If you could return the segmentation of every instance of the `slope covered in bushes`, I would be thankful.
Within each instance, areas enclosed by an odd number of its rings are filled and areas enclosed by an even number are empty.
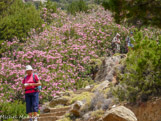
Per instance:
[[[51,100],[53,96],[54,96],[61,91],[68,90],[75,90],[93,82],[91,78],[91,72],[90,59],[97,59],[100,57],[109,55],[111,48],[111,42],[116,33],[120,33],[121,37],[121,52],[124,52],[125,48],[125,39],[130,31],[135,31],[135,38],[139,44],[129,54],[129,62],[127,62],[127,67],[130,68],[128,71],[133,76],[126,74],[131,83],[132,83],[134,79],[128,77],[133,77],[137,71],[129,71],[129,70],[133,69],[133,63],[131,62],[136,62],[136,68],[140,69],[139,75],[133,78],[139,79],[135,81],[139,83],[140,79],[143,80],[142,75],[143,70],[141,69],[148,67],[148,63],[153,63],[152,58],[148,59],[146,56],[149,54],[147,52],[151,47],[148,43],[152,41],[152,46],[155,50],[157,46],[154,42],[157,38],[159,30],[152,32],[153,30],[142,29],[144,36],[143,38],[146,38],[141,47],[139,41],[144,40],[140,36],[138,30],[134,27],[130,27],[130,28],[114,23],[110,12],[106,11],[102,7],[97,7],[88,13],[77,13],[76,16],[69,15],[62,11],[58,9],[56,13],[49,14],[47,11],[47,8],[43,8],[44,12],[42,12],[44,19],[49,16],[50,26],[46,20],[46,23],[41,25],[44,31],[38,34],[34,29],[29,33],[29,37],[27,38],[25,43],[20,43],[20,40],[15,38],[13,42],[6,41],[2,44],[4,49],[7,50],[3,54],[3,56],[0,60],[0,97],[1,101],[6,101],[8,102],[16,100],[24,100],[24,93],[21,88],[21,83],[25,75],[25,66],[29,64],[33,66],[34,72],[38,73],[40,79],[42,83],[42,90],[40,96],[40,102],[47,101]],[[142,64],[144,60],[151,61],[147,63],[145,67],[140,67],[138,60],[136,60],[140,58]],[[153,56],[160,51],[151,50]],[[156,56],[156,60],[153,62],[159,61],[158,56]],[[140,48],[144,50],[140,52]],[[139,57],[135,59],[135,55]],[[145,57],[143,61],[141,57]],[[126,80],[126,75],[123,79]],[[157,68],[157,65],[153,66]],[[145,48],[145,52],[143,46]],[[158,78],[157,76],[154,78]]]
[[[105,56],[109,53],[110,49],[110,42],[117,32],[121,34],[123,39],[127,35],[128,29],[114,23],[113,22],[109,12],[104,10],[103,8],[98,8],[92,11],[88,14],[81,13],[76,16],[67,15],[64,11],[58,10],[57,13],[53,13],[50,18],[53,22],[51,26],[43,24],[44,30],[41,34],[37,34],[34,29],[30,34],[30,37],[26,39],[26,43],[20,43],[18,39],[16,39],[12,42],[6,41],[2,44],[6,51],[3,56],[0,60],[0,80],[1,84],[0,89],[1,98],[7,99],[9,101],[16,99],[21,99],[24,95],[21,89],[21,82],[24,77],[25,73],[25,66],[29,64],[33,66],[35,72],[37,72],[42,83],[42,89],[40,99],[46,100],[50,99],[57,93],[66,89],[70,89],[74,90],[84,86],[92,81],[90,76],[91,72],[91,68],[89,64],[90,60],[97,58],[101,56]],[[46,11],[46,7],[42,10]]]
[[[114,88],[114,92],[120,100],[127,100],[127,101],[135,103],[139,101],[147,101],[150,97],[155,96],[160,96],[161,92],[161,36],[159,37],[158,35],[158,41],[153,40],[154,38],[147,37],[143,37],[143,33],[142,32],[138,32],[136,36],[136,41],[135,45],[134,50],[129,52],[126,60],[124,63],[125,70],[121,70],[122,72],[119,77],[120,85]]]

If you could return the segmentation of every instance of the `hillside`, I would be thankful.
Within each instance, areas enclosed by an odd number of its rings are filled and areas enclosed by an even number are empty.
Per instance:
[[[75,15],[68,14],[67,12],[60,9],[42,7],[40,12],[32,7],[36,15],[39,16],[40,24],[35,21],[35,26],[38,28],[32,29],[27,26],[29,20],[24,18],[26,23],[17,24],[17,29],[21,31],[21,24],[25,26],[31,32],[23,31],[27,34],[22,38],[18,36],[8,40],[3,40],[1,47],[0,69],[0,115],[14,115],[18,116],[22,115],[26,116],[25,109],[25,102],[24,93],[22,89],[22,81],[25,75],[25,66],[30,65],[34,68],[34,72],[37,73],[42,84],[42,90],[40,93],[40,106],[57,98],[61,93],[65,94],[65,101],[69,101],[68,105],[72,106],[77,101],[81,101],[86,104],[82,109],[82,116],[89,112],[87,111],[96,111],[100,110],[98,117],[111,109],[114,104],[118,106],[125,102],[132,104],[139,105],[155,97],[160,97],[161,91],[161,83],[160,79],[161,74],[160,70],[161,66],[161,30],[153,27],[143,27],[139,29],[134,26],[131,26],[116,24],[110,12],[102,7],[96,5],[86,13],[84,12],[80,12]],[[121,39],[120,52],[113,54],[112,51],[112,41],[118,32],[121,36],[120,41]],[[130,32],[134,33],[134,48],[129,48],[129,52],[127,54],[126,37],[129,36]],[[9,9],[9,13],[13,13],[12,8],[16,11],[15,16],[18,15],[17,18],[25,13],[28,14],[28,4],[22,6],[26,11],[21,14],[16,14],[19,9],[13,6]],[[82,119],[87,117],[78,117],[69,114],[64,118]],[[15,17],[9,15],[10,19],[3,19],[3,22],[10,21]],[[12,22],[4,24],[7,25],[12,25],[11,32],[17,32],[13,28]],[[11,36],[5,33],[7,29],[1,28],[4,36]],[[65,106],[67,104],[58,105],[58,107]],[[53,101],[53,105],[54,109],[56,106]],[[92,117],[96,114],[91,113]],[[30,10],[30,18],[32,12]],[[15,19],[16,23],[19,19]],[[137,111],[135,109],[135,116]],[[78,93],[78,95],[72,93]],[[20,34],[16,33],[17,36]]]

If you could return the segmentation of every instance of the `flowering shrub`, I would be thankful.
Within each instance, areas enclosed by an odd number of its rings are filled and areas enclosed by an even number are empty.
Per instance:
[[[45,23],[49,24],[53,21],[52,18],[54,15],[55,12],[56,14],[57,10],[57,4],[48,0],[48,1],[44,3],[44,4],[40,6],[41,13],[41,17]],[[43,25],[46,25],[44,24],[41,26],[44,27]]]
[[[25,75],[25,66],[29,64],[33,66],[34,72],[38,73],[39,78],[42,83],[42,89],[40,97],[40,101],[45,100],[49,100],[58,93],[67,89],[70,90],[74,90],[82,87],[91,82],[90,72],[91,68],[89,63],[91,59],[95,59],[102,56],[106,56],[110,51],[110,44],[113,38],[117,32],[121,34],[122,44],[126,36],[131,28],[126,28],[120,25],[113,23],[113,20],[109,12],[104,10],[103,8],[97,8],[97,10],[92,10],[89,14],[81,13],[77,14],[76,16],[68,15],[64,12],[58,9],[57,13],[53,13],[51,16],[52,22],[50,26],[43,24],[42,26],[44,31],[37,35],[34,30],[30,32],[30,37],[26,39],[26,43],[19,43],[19,40],[16,39],[12,42],[5,41],[3,44],[9,50],[5,52],[0,60],[0,100],[12,101],[24,98],[24,93],[21,88],[21,84],[23,79]]]

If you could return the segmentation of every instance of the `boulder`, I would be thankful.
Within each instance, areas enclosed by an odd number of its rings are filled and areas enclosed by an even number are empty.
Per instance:
[[[55,107],[55,106],[60,104],[63,105],[67,105],[67,104],[69,101],[69,99],[63,97],[59,97],[54,99],[49,103],[50,108],[51,107]]]
[[[41,114],[42,113],[46,113],[50,112],[49,105],[49,103],[46,103],[43,105],[42,106],[40,109]]]
[[[103,117],[103,121],[137,121],[137,119],[134,113],[129,109],[123,106],[119,106],[114,108],[113,108],[105,113],[105,116]]]
[[[89,112],[87,113],[82,116],[83,120],[84,121],[88,121],[91,117],[91,112]]]
[[[43,113],[47,113],[50,112],[50,108],[48,107],[47,107],[43,109]]]
[[[74,103],[71,110],[70,109],[70,113],[74,115],[75,116],[80,116],[80,111],[81,107],[85,104],[81,101],[78,101]]]

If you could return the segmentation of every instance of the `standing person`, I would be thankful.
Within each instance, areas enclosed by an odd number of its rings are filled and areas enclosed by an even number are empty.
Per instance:
[[[114,38],[113,37],[112,44],[116,46],[113,46],[113,52],[116,53],[120,53],[120,43],[121,45],[120,38],[120,34],[118,32]]]
[[[22,88],[25,89],[25,94],[26,108],[26,112],[29,116],[30,120],[29,118],[29,121],[37,121],[37,115],[39,103],[39,92],[37,88],[37,86],[40,86],[41,84],[41,83],[37,75],[33,73],[33,68],[29,65],[27,65],[26,68],[27,77],[26,75],[22,82]]]
[[[132,48],[135,46],[132,44],[132,41],[136,41],[135,40],[133,37],[133,32],[130,32],[130,36],[127,36],[126,40],[126,44],[127,52],[129,51],[129,47]]]

